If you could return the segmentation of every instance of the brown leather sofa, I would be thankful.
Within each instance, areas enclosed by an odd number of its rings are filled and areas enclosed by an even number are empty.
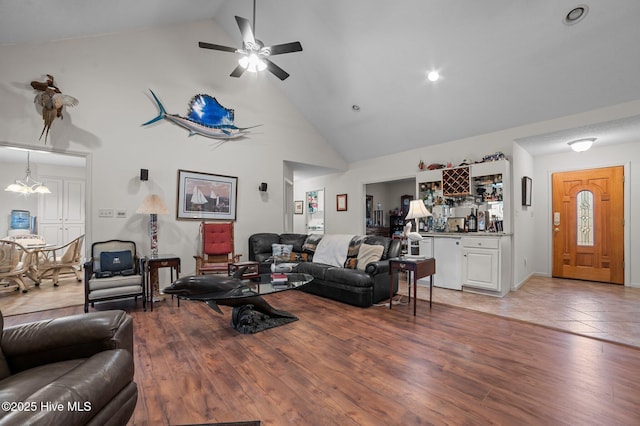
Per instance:
[[[105,311],[70,316],[4,328],[2,315],[0,311],[0,401],[2,405],[0,412],[0,425],[46,424],[53,425],[126,425],[133,413],[137,400],[137,386],[133,379],[134,374],[132,318],[123,311]]]

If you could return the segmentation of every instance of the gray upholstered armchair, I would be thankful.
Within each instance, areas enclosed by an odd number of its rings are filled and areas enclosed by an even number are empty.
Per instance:
[[[48,424],[53,425],[126,425],[136,406],[138,391],[134,380],[133,337],[132,318],[123,311],[106,311],[69,316],[3,328],[3,316],[0,312],[0,400],[5,404],[0,412],[0,425]]]
[[[84,311],[88,312],[89,303],[93,307],[95,302],[126,298],[132,298],[142,297],[143,308],[146,312],[146,294],[143,275],[140,269],[139,260],[136,253],[136,245],[134,241],[114,240],[96,242],[92,244],[90,260],[84,264],[85,276],[85,296]]]

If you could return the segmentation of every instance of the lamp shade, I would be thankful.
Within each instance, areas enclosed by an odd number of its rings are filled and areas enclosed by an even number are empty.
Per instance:
[[[136,212],[143,214],[169,214],[168,210],[164,202],[160,196],[156,194],[150,194],[145,197],[142,203]]]
[[[407,220],[433,216],[427,209],[424,204],[423,200],[410,200],[409,212],[405,218]]]

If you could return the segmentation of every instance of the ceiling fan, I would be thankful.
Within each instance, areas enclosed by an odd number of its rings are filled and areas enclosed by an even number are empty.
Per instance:
[[[239,60],[239,64],[229,76],[235,77],[239,77],[247,70],[251,72],[257,72],[267,69],[281,80],[288,78],[289,74],[270,60],[269,56],[301,51],[303,50],[299,41],[270,46],[266,46],[259,40],[255,38],[255,17],[256,1],[253,1],[253,27],[247,18],[235,16],[235,18],[243,38],[243,44],[242,48],[237,49],[230,47],[204,42],[199,42],[199,47],[202,48],[235,53],[242,55]]]

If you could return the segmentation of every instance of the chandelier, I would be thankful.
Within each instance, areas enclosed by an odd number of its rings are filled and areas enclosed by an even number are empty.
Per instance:
[[[40,194],[48,194],[52,192],[41,182],[37,181],[31,177],[30,164],[30,152],[27,152],[27,162],[26,175],[23,180],[15,180],[15,182],[9,185],[4,190],[7,191],[21,193],[27,195],[35,193]]]

